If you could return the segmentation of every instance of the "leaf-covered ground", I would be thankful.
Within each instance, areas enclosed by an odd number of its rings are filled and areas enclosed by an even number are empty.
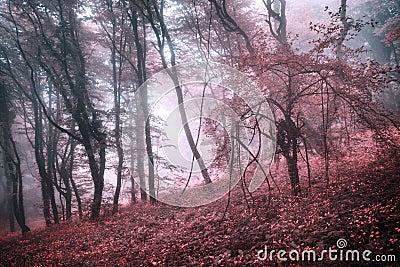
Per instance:
[[[232,192],[230,205],[226,212],[227,197],[207,206],[196,208],[180,208],[159,204],[153,206],[146,204],[137,204],[125,209],[117,215],[104,217],[98,222],[65,223],[50,228],[32,231],[24,239],[20,237],[11,237],[0,239],[0,266],[265,266],[282,265],[321,266],[330,265],[334,266],[365,265],[377,266],[379,262],[326,260],[327,256],[321,261],[279,261],[275,254],[271,259],[261,260],[257,259],[257,252],[267,246],[268,250],[296,250],[300,252],[310,249],[320,252],[325,249],[337,249],[337,239],[344,239],[348,242],[344,249],[371,250],[372,254],[368,256],[372,261],[377,254],[396,256],[396,262],[381,263],[382,266],[395,266],[400,264],[400,178],[398,161],[394,155],[388,159],[371,160],[362,166],[354,156],[347,163],[345,158],[332,168],[329,190],[325,188],[326,180],[313,181],[311,192],[307,198],[294,198],[282,187],[279,193],[276,188],[269,193],[266,186],[253,193],[253,198],[247,197],[247,204],[240,186]]]

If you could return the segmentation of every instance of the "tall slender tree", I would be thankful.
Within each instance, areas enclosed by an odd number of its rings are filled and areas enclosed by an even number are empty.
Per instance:
[[[12,121],[14,116],[12,113],[12,103],[10,97],[10,92],[7,88],[7,85],[0,79],[0,130],[1,128],[0,137],[0,146],[4,154],[5,171],[8,182],[7,183],[9,187],[11,187],[9,198],[9,202],[12,202],[13,213],[17,222],[21,229],[23,235],[30,230],[25,221],[25,216],[23,194],[23,186],[21,166],[21,162],[16,144],[12,132]],[[12,223],[14,221],[10,218],[11,228],[13,228]]]
[[[134,4],[147,20],[151,27],[156,38],[157,50],[160,56],[163,68],[166,69],[169,67],[166,55],[165,54],[165,48],[169,53],[170,57],[169,62],[170,66],[176,66],[176,58],[174,45],[167,26],[164,19],[164,1],[157,2],[157,1],[152,2],[140,1],[140,3],[136,3]],[[177,96],[177,100],[183,128],[190,148],[200,168],[205,183],[210,183],[212,182],[207,168],[202,157],[201,156],[196,145],[190,128],[188,122],[184,102],[182,88],[176,75],[176,73],[168,72],[175,85],[175,91]]]

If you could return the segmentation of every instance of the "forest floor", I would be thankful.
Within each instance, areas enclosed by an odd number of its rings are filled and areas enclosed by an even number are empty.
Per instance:
[[[154,206],[141,203],[126,207],[116,215],[104,215],[99,222],[85,222],[65,223],[49,228],[34,230],[25,237],[2,237],[0,241],[0,266],[270,266],[279,265],[302,266],[342,266],[379,265],[377,256],[387,260],[393,260],[390,255],[395,255],[396,262],[379,262],[383,266],[400,266],[400,174],[398,157],[392,156],[379,159],[363,160],[354,157],[350,160],[345,157],[332,167],[330,183],[327,191],[325,179],[313,180],[310,194],[306,197],[296,198],[290,195],[290,191],[283,188],[268,191],[266,186],[259,189],[246,202],[240,185],[231,193],[229,206],[226,211],[227,197],[206,206],[195,208],[181,208],[158,204]],[[346,250],[359,250],[360,261],[345,261]],[[306,252],[304,262],[301,254],[306,250],[316,250],[317,260],[309,260]],[[277,250],[285,250],[288,261],[279,261],[277,254]],[[264,253],[257,253],[267,246],[268,258],[263,260],[257,258],[257,254],[263,258]],[[332,249],[331,259],[325,253],[323,260],[319,261],[322,251]],[[372,261],[362,259],[365,249],[373,252],[365,256]],[[297,254],[291,250],[299,252],[299,260],[292,260]],[[276,250],[270,260],[271,250]]]

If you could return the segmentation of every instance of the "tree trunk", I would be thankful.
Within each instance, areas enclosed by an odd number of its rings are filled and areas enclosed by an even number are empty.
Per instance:
[[[273,37],[282,45],[287,45],[287,30],[286,7],[286,0],[279,0],[275,1],[269,0],[265,0],[267,1],[263,1],[268,13],[268,18],[265,20],[269,26],[269,30]]]
[[[191,150],[201,170],[202,175],[204,180],[206,184],[208,184],[212,182],[208,172],[208,170],[198,150],[189,126],[187,118],[186,111],[184,105],[183,96],[181,86],[178,85],[178,83],[175,83],[175,90],[177,95],[180,115],[185,134]],[[176,80],[173,77],[174,81]]]
[[[140,106],[143,112],[142,114],[143,116],[145,138],[146,146],[146,150],[148,158],[148,178],[150,201],[153,205],[156,201],[155,197],[154,176],[154,162],[152,148],[150,119],[149,115],[147,98],[148,100],[147,88],[145,88],[140,90]],[[132,24],[134,36],[134,40],[136,48],[137,62],[137,69],[138,85],[143,85],[147,78],[146,65],[146,29],[144,23],[142,29],[142,37],[139,33],[139,28],[138,11],[135,7],[132,11],[130,19]],[[138,130],[140,141],[141,139],[142,129],[141,124]],[[145,197],[142,190],[141,191],[142,200]],[[142,180],[140,180],[140,184],[141,190],[143,185]],[[138,154],[138,163],[141,156],[142,155]],[[140,143],[140,148],[142,147]]]
[[[69,175],[70,180],[71,184],[77,203],[79,218],[82,219],[83,217],[82,203],[78,188],[73,178],[73,174],[74,158],[76,145],[76,141],[72,139],[71,140],[71,154],[70,158]],[[75,128],[75,124],[73,122],[73,127],[71,128]]]
[[[72,192],[70,180],[72,180],[73,156],[72,156],[74,152],[73,150],[74,148],[73,144],[74,140],[73,141],[71,137],[67,146],[70,145],[70,163],[69,168],[71,169],[66,168],[68,163],[66,159],[62,161],[63,176],[62,177],[63,183],[65,187],[65,192],[64,196],[66,204],[65,203],[66,215],[66,220],[70,220],[72,217]]]
[[[49,193],[54,222],[55,224],[59,224],[59,220],[58,209],[57,204],[55,198],[54,186],[57,182],[55,166],[55,163],[57,151],[58,134],[55,130],[53,124],[47,123],[48,136],[47,141],[46,147],[47,157],[47,182],[48,186],[47,188]],[[51,95],[51,84],[49,90],[49,102],[48,104],[51,110],[53,103]],[[56,120],[60,118],[56,118]],[[41,118],[42,120],[42,115]]]
[[[288,170],[289,175],[292,188],[293,195],[298,196],[301,194],[301,190],[299,178],[298,163],[298,133],[297,135],[298,130],[293,121],[290,121],[289,126],[290,124],[289,129],[288,128],[289,133],[288,137],[290,138],[289,154],[286,158]]]
[[[61,198],[61,194],[65,199],[65,212],[66,220],[67,220],[71,219],[72,215],[72,192],[70,183],[70,179],[69,172],[67,168],[68,161],[67,157],[68,147],[70,146],[71,142],[71,138],[70,138],[67,143],[67,147],[62,158],[61,157],[61,162],[60,167],[57,162],[57,167],[60,178],[60,183],[59,188],[60,196]],[[64,184],[65,190],[64,192],[61,188],[61,183]],[[72,153],[72,151],[69,152]],[[64,215],[64,210],[63,213]]]
[[[340,33],[339,39],[338,39],[336,51],[337,59],[342,60],[344,59],[345,54],[343,50],[343,44],[350,28],[349,22],[348,24],[347,19],[347,0],[341,0],[340,13],[340,20],[342,24],[342,29]]]
[[[129,140],[130,144],[130,151],[129,149],[130,157],[130,171],[131,191],[131,204],[135,204],[137,201],[135,189],[134,169],[135,163],[135,144],[133,136],[130,136]],[[134,126],[132,121],[130,118],[130,124],[124,127],[130,127],[129,132],[133,133],[133,128]],[[129,114],[132,114],[129,116],[136,116],[134,115],[133,115],[133,111],[131,107],[131,105],[129,105]]]
[[[106,143],[105,134],[99,131],[100,127],[100,123],[96,118],[97,114],[94,112],[92,113],[93,117],[92,120],[89,119],[85,102],[88,97],[83,95],[80,91],[86,91],[85,79],[84,76],[84,71],[81,77],[81,84],[74,89],[78,103],[77,108],[73,113],[74,118],[78,126],[82,139],[82,145],[84,146],[88,159],[89,166],[94,187],[94,191],[91,209],[91,220],[95,221],[99,219],[100,215],[102,196],[104,185],[105,155]],[[99,154],[97,161],[95,154],[97,150]],[[99,147],[97,148],[93,145],[95,144]]]
[[[298,163],[298,153],[297,155],[298,148],[298,144],[299,130],[295,124],[290,117],[286,113],[285,119],[280,120],[277,125],[278,133],[277,140],[277,144],[286,160],[288,172],[289,177],[293,195],[298,196],[301,194],[301,190],[299,178]]]
[[[187,120],[186,109],[185,111],[182,89],[179,83],[179,80],[176,73],[168,71],[169,77],[173,80],[177,97],[179,108],[180,115],[185,134],[191,150],[201,170],[202,175],[204,180],[207,185],[212,182],[209,175],[208,170],[205,165],[204,161],[199,152],[196,145]],[[153,30],[157,35],[158,44],[162,63],[164,70],[168,68],[165,56],[163,52],[164,46],[161,40],[165,38],[166,42],[168,46],[171,57],[170,61],[172,66],[176,66],[175,57],[175,53],[172,40],[167,27],[164,21],[162,9],[164,8],[161,4],[161,12],[155,3],[154,5],[154,10],[155,14],[159,21],[160,32],[162,33],[162,39],[161,37],[156,25],[155,26],[155,21],[149,21],[152,25]],[[147,12],[152,12],[150,7]]]
[[[107,0],[104,3],[107,9],[107,14],[111,23],[112,33],[108,36],[111,43],[110,47],[111,53],[112,75],[112,83],[114,99],[114,110],[115,114],[114,129],[114,138],[117,151],[118,160],[117,171],[117,181],[113,201],[112,215],[118,212],[119,199],[121,191],[122,179],[123,159],[124,161],[123,150],[121,140],[121,90],[121,82],[123,69],[124,57],[126,42],[122,25],[125,23],[125,14],[114,13],[114,8],[115,2]],[[117,34],[119,29],[121,29],[119,37]],[[117,16],[120,16],[119,20],[117,22]],[[119,55],[117,59],[117,51],[119,51]],[[105,29],[107,27],[102,24]],[[108,29],[104,30],[108,32]]]
[[[97,112],[93,109],[92,104],[89,100],[90,98],[88,94],[86,82],[86,77],[85,60],[81,49],[77,43],[75,52],[79,55],[75,60],[79,68],[78,74],[76,80],[76,85],[71,88],[73,95],[77,102],[76,107],[72,112],[74,118],[78,126],[82,139],[82,144],[88,157],[89,166],[94,186],[94,192],[90,219],[94,221],[98,220],[100,216],[102,197],[104,186],[104,176],[106,157],[105,159],[106,143],[106,134],[101,131],[101,123],[97,118]],[[95,152],[98,152],[98,159],[96,159]],[[69,66],[65,66],[66,70]],[[89,113],[91,114],[91,118],[89,117]]]
[[[34,147],[36,163],[38,167],[40,177],[43,206],[43,213],[46,225],[47,226],[51,226],[51,207],[53,207],[53,216],[56,215],[53,220],[58,221],[58,215],[57,208],[55,204],[54,190],[50,190],[53,186],[51,175],[46,168],[46,166],[43,148],[43,136],[44,138],[43,129],[43,123],[42,112],[38,105],[36,98],[32,98],[32,109],[33,107],[35,125],[34,130]]]
[[[145,119],[146,117],[145,126],[145,134],[146,150],[148,157],[149,162],[148,163],[148,170],[149,172],[148,177],[149,191],[150,201],[151,205],[156,203],[155,193],[154,176],[154,161],[152,149],[151,136],[150,119],[147,104],[147,87],[145,90],[141,90],[142,95],[141,100],[142,98],[142,106]]]
[[[137,167],[136,167],[139,178],[141,200],[146,201],[147,199],[147,194],[145,190],[146,186],[145,180],[144,161],[144,134],[143,111],[140,104],[140,103],[137,103],[136,122],[136,141]]]
[[[287,157],[286,159],[288,171],[289,176],[292,190],[293,195],[298,196],[301,194],[301,189],[299,180],[299,176],[297,162],[297,155],[292,157]]]
[[[14,232],[16,231],[15,227],[15,223],[13,210],[12,199],[12,181],[8,171],[5,170],[6,183],[7,197],[7,204],[8,216],[9,220],[10,232]],[[3,162],[4,166],[7,166],[6,157],[4,152],[3,157]]]
[[[45,221],[46,226],[51,226],[51,219],[50,204],[50,200],[48,194],[47,185],[44,179],[42,177],[40,181],[41,187],[42,198],[43,206],[43,214]]]
[[[12,206],[15,218],[21,229],[23,235],[31,229],[27,226],[26,227],[23,197],[23,188],[22,179],[21,164],[17,149],[12,134],[12,116],[10,108],[11,107],[5,85],[0,81],[0,126],[1,131],[0,136],[0,142],[1,148],[4,152],[4,159],[6,176],[11,183],[11,198]]]
[[[118,210],[118,206],[122,180],[123,156],[123,152],[121,140],[121,122],[120,118],[121,112],[120,104],[121,100],[121,89],[119,81],[117,77],[117,69],[116,50],[115,45],[116,38],[115,19],[113,22],[113,39],[112,41],[114,44],[112,48],[112,54],[111,59],[113,71],[113,83],[114,99],[115,121],[115,126],[114,130],[115,134],[115,140],[117,151],[118,160],[117,171],[117,183],[114,196],[112,213],[115,214]],[[122,62],[120,61],[119,73],[121,74],[121,70]],[[118,76],[121,78],[121,75]]]

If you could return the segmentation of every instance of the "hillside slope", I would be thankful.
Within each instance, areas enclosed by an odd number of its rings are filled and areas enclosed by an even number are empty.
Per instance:
[[[369,258],[373,259],[378,254],[395,256],[398,264],[400,263],[400,173],[395,156],[389,159],[373,162],[366,168],[342,163],[341,168],[332,176],[328,192],[324,187],[325,181],[319,181],[313,185],[312,192],[307,198],[294,198],[281,188],[281,194],[274,190],[269,195],[265,187],[257,191],[247,205],[240,186],[231,193],[231,201],[224,217],[227,197],[207,206],[196,208],[178,208],[159,204],[155,206],[140,204],[127,208],[116,216],[104,216],[100,222],[83,222],[71,224],[63,224],[45,229],[33,231],[24,239],[13,237],[0,240],[0,266],[210,266],[268,266],[277,264],[300,265],[364,265],[368,263],[376,267],[377,262],[351,262],[326,260],[327,256],[321,261],[293,261],[283,262],[278,260],[276,254],[264,261],[257,259],[257,252],[267,246],[268,251],[282,249],[288,252],[293,249],[299,251],[300,257],[303,250],[312,249],[320,253],[324,249],[337,249],[337,239],[345,239],[348,245],[342,249],[372,250]],[[397,262],[386,262],[381,266],[395,266]]]

